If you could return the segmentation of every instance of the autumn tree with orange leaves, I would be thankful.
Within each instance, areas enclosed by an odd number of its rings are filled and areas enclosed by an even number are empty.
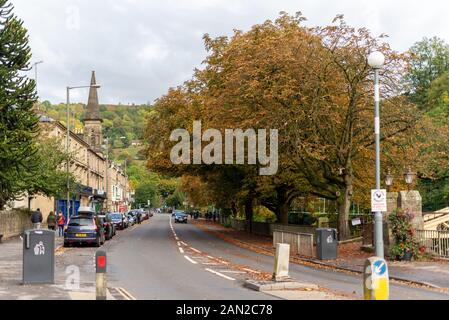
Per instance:
[[[367,55],[374,50],[382,51],[387,59],[381,72],[382,112],[382,147],[386,155],[381,160],[399,169],[419,159],[420,150],[431,147],[435,142],[423,130],[421,113],[402,93],[401,78],[407,65],[407,55],[395,52],[383,40],[384,36],[375,39],[365,28],[356,29],[346,25],[342,16],[338,16],[330,26],[310,28],[303,26],[304,17],[299,13],[293,16],[282,13],[278,19],[254,26],[247,32],[235,31],[233,37],[203,38],[208,55],[201,70],[196,70],[192,79],[176,89],[172,89],[157,101],[151,113],[147,131],[149,168],[166,174],[195,176],[208,185],[210,199],[219,194],[224,206],[239,197],[247,212],[251,210],[255,200],[275,212],[280,222],[288,224],[288,211],[293,200],[302,195],[313,195],[336,201],[339,209],[338,227],[341,240],[349,237],[349,209],[354,197],[363,198],[374,185],[373,73],[367,62]],[[228,129],[279,129],[279,170],[275,176],[258,176],[254,166],[244,165],[173,165],[169,159],[170,150],[174,143],[169,141],[170,131],[179,128],[192,129],[193,120],[202,120],[203,128]]]

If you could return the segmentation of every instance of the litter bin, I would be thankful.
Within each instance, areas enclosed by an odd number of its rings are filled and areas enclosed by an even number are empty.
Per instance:
[[[337,236],[337,230],[329,228],[317,228],[316,231],[316,242],[317,258],[320,260],[332,260],[337,259],[337,247],[338,243]]]
[[[23,284],[54,284],[55,255],[55,232],[51,230],[41,230],[37,229],[35,230],[31,230],[25,231],[23,239]]]

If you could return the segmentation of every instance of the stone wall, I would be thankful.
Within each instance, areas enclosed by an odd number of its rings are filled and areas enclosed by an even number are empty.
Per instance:
[[[32,229],[32,224],[30,220],[30,215],[28,211],[22,210],[11,210],[7,211],[0,211],[0,234],[2,234],[4,239],[14,237],[23,234],[25,230]]]

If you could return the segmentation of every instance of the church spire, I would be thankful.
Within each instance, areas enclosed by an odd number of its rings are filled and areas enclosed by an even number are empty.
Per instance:
[[[100,111],[98,99],[97,88],[92,85],[96,85],[95,72],[93,70],[91,80],[91,86],[90,88],[88,102],[84,118],[84,139],[91,147],[94,151],[98,153],[102,153],[102,144],[103,140],[102,135],[102,123],[103,121],[100,115]]]
[[[85,114],[84,120],[97,120],[102,121],[100,114],[97,89],[96,87],[90,87],[89,95],[86,113]],[[96,82],[95,71],[92,71],[91,81],[91,85],[96,85]]]

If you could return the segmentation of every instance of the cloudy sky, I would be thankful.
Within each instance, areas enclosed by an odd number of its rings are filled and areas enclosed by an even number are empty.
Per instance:
[[[204,32],[213,36],[230,35],[233,29],[247,30],[253,25],[269,19],[275,19],[281,10],[293,14],[300,10],[308,19],[307,24],[311,26],[328,24],[337,14],[343,13],[347,22],[354,26],[366,26],[375,34],[387,33],[392,47],[400,51],[406,50],[415,42],[425,36],[438,36],[449,42],[449,20],[447,16],[449,5],[445,0],[398,0],[394,1],[382,0],[373,1],[355,0],[183,0],[12,0],[16,13],[24,22],[29,32],[34,61],[44,60],[38,69],[38,88],[41,99],[57,103],[65,101],[65,86],[84,85],[89,83],[91,70],[96,70],[98,83],[102,85],[99,95],[101,103],[149,103],[166,92],[169,87],[177,85],[190,78],[195,67],[199,67],[205,55],[202,39]],[[87,102],[87,91],[73,91],[73,101]],[[34,71],[29,74],[34,78]]]

